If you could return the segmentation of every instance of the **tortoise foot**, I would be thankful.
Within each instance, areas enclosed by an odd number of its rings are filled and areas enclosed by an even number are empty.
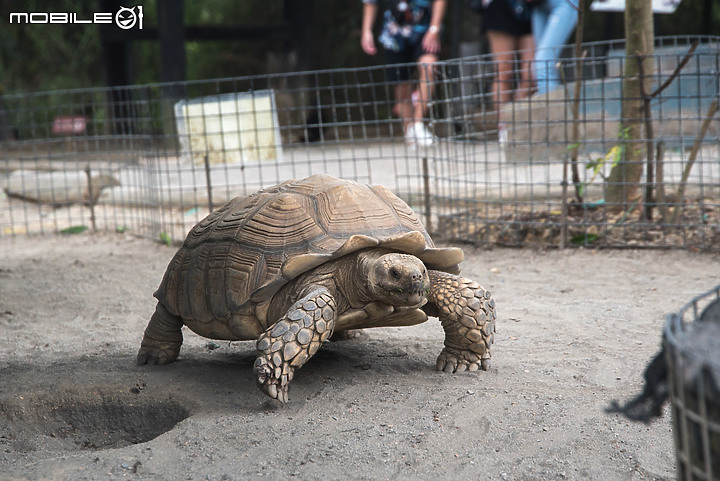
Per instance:
[[[137,366],[140,366],[148,364],[161,365],[170,363],[176,360],[179,354],[180,349],[180,345],[167,345],[149,346],[141,346],[136,359]]]
[[[255,379],[258,386],[265,394],[284,403],[288,401],[288,384],[292,380],[295,369],[299,368],[316,353],[322,343],[332,335],[335,321],[335,301],[326,289],[318,289],[295,303],[283,317],[261,335],[256,344],[259,354],[254,366]]]
[[[496,317],[495,302],[490,293],[472,280],[445,273],[430,271],[431,284],[430,301],[436,305],[438,316],[445,331],[445,347],[437,359],[436,369],[446,372],[455,372],[488,370],[491,356],[491,349],[494,339]]]
[[[181,329],[182,329],[183,323],[181,318],[172,314],[160,303],[158,303],[145,331],[136,360],[137,365],[153,364],[160,365],[169,363],[175,361],[179,354],[183,340]]]
[[[288,392],[289,382],[293,377],[294,370],[285,366],[285,374],[283,374],[283,368],[276,368],[273,363],[271,357],[261,356],[256,359],[254,366],[254,370],[256,382],[261,391],[271,398],[276,399],[283,403],[287,403],[289,399]],[[279,376],[277,374],[278,369],[280,369]]]
[[[490,366],[490,359],[480,359],[477,353],[470,351],[465,351],[453,349],[445,347],[437,359],[435,368],[439,371],[454,373],[467,371],[474,372],[480,370],[487,371]]]

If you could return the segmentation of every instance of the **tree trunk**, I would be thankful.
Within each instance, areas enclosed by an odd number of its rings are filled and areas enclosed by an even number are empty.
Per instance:
[[[643,138],[644,124],[642,90],[640,85],[639,62],[643,61],[642,70],[644,74],[644,92],[652,92],[653,55],[654,51],[654,33],[651,0],[626,0],[625,21],[626,52],[623,87],[621,130],[618,141],[624,144],[624,156],[612,169],[607,181],[606,200],[608,207],[616,211],[624,211],[639,203],[641,195],[640,182],[644,170],[645,146]]]

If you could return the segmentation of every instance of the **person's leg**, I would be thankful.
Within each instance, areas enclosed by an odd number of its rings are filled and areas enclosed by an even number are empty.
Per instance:
[[[578,19],[577,0],[548,0],[544,6],[533,8],[532,19],[536,45],[535,66],[535,72],[538,88],[538,93],[546,93],[558,87],[559,83],[558,71],[556,64],[559,60],[560,49],[568,39],[575,28]]]
[[[395,102],[392,111],[396,116],[402,120],[404,132],[412,121],[413,114],[412,99],[412,85],[411,80],[413,73],[412,71],[414,67],[410,62],[411,53],[407,51],[395,52],[385,49],[386,75],[387,82],[392,85]]]
[[[412,83],[405,81],[395,85],[394,91],[395,97],[395,104],[394,111],[402,121],[404,130],[405,132],[413,119],[412,90]]]
[[[414,122],[423,122],[426,115],[429,101],[432,95],[434,76],[433,65],[438,59],[435,54],[424,54],[418,58],[418,68],[419,72],[418,79],[418,100],[413,109],[413,118]]]
[[[519,100],[529,96],[534,88],[534,81],[532,69],[532,64],[534,57],[534,40],[532,34],[527,34],[516,39],[516,49],[518,50],[519,74],[519,84],[514,96],[514,100]]]
[[[545,49],[539,49],[543,42],[543,37],[545,36],[547,23],[550,14],[549,5],[545,3],[532,8],[531,15],[531,21],[535,47],[535,51],[533,65],[533,75],[536,81],[538,93],[542,93],[547,92],[548,75],[549,63],[552,62],[550,53]]]
[[[493,95],[494,108],[499,112],[503,104],[512,99],[513,80],[513,73],[515,41],[515,37],[505,32],[491,30],[487,32],[495,73],[492,87]]]
[[[434,137],[426,128],[424,121],[428,107],[428,102],[432,95],[434,76],[433,65],[438,59],[437,55],[425,52],[422,52],[422,47],[418,44],[417,51],[422,53],[417,57],[418,77],[417,93],[418,95],[415,103],[411,105],[411,113],[412,119],[406,130],[406,141],[412,145],[426,147],[432,145],[435,141]],[[412,99],[412,90],[408,93]]]

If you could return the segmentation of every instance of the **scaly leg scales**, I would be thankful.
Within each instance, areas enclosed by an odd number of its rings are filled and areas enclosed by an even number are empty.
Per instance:
[[[446,335],[444,348],[437,360],[436,366],[439,371],[452,372],[488,370],[491,354],[490,349],[494,339],[496,316],[494,300],[489,292],[472,280],[438,271],[429,271],[431,289],[427,299],[436,305],[439,317]]]
[[[282,402],[288,402],[288,386],[294,375],[294,370],[302,366],[319,349],[320,345],[332,335],[335,323],[336,313],[335,301],[326,288],[318,288],[295,303],[281,319],[267,329],[259,338],[257,342],[258,357],[255,362],[254,368],[257,386],[267,395]]]

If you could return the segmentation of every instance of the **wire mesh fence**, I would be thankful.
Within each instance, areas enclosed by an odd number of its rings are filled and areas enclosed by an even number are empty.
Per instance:
[[[663,340],[668,374],[669,397],[671,402],[678,480],[693,480],[714,481],[720,479],[720,357],[718,347],[720,336],[720,284],[711,290],[693,299],[679,311],[667,316]]]
[[[384,184],[406,200],[419,214],[431,232],[446,238],[485,245],[507,245],[720,248],[720,122],[713,111],[720,96],[720,37],[658,38],[650,71],[642,73],[653,85],[642,97],[647,117],[629,118],[623,112],[626,55],[622,41],[586,44],[580,58],[564,53],[559,64],[563,86],[549,93],[506,103],[499,112],[493,109],[492,83],[497,64],[485,54],[435,63],[426,120],[436,139],[429,148],[407,143],[394,96],[395,85],[387,80],[384,66],[176,83],[7,95],[0,97],[0,182],[4,192],[0,201],[0,236],[88,229],[131,232],[168,241],[181,240],[194,223],[231,198],[291,179],[322,172],[361,182]],[[643,170],[638,178],[612,178],[614,170],[635,165]],[[625,125],[641,122],[640,138],[628,136]],[[620,190],[623,203],[612,200]]]

